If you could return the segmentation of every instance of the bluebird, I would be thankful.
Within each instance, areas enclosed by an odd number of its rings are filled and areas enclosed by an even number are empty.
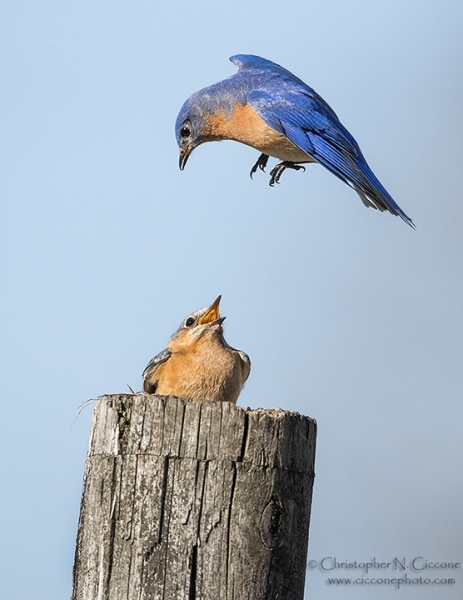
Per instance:
[[[194,93],[183,105],[176,120],[176,136],[180,151],[179,168],[183,170],[192,151],[202,143],[211,141],[234,140],[257,149],[261,154],[251,170],[251,178],[258,169],[264,171],[270,155],[281,161],[270,172],[270,186],[278,183],[284,169],[306,170],[302,163],[318,162],[356,191],[365,205],[400,216],[408,224],[414,228],[414,223],[397,204],[376,177],[368,165],[355,139],[342,124],[333,110],[315,91],[289,71],[277,64],[258,56],[241,54],[230,57],[230,61],[239,68],[236,74],[220,82]]]
[[[145,393],[180,397],[190,400],[215,401],[227,401],[235,403],[250,373],[250,359],[244,352],[230,347],[224,339],[222,324],[225,318],[219,316],[219,306],[221,295],[212,304],[189,315],[172,336],[166,348],[152,359],[143,372],[143,388]]]

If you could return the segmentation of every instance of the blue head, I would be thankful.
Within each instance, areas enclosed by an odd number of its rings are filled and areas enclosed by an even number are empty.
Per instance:
[[[183,105],[176,119],[175,130],[177,142],[180,150],[179,167],[183,170],[190,155],[195,148],[205,142],[224,139],[217,127],[217,119],[218,115],[226,120],[231,116],[237,102],[245,104],[247,89],[240,80],[239,73],[224,80],[202,89],[191,95]]]
[[[175,125],[176,138],[180,151],[179,164],[179,168],[183,170],[192,151],[199,145],[209,139],[207,134],[208,128],[208,123],[207,116],[202,108],[198,93],[191,96],[183,105],[177,117]]]

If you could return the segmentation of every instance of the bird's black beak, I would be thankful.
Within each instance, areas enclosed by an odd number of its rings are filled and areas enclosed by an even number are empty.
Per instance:
[[[187,162],[190,155],[193,150],[193,146],[192,148],[191,144],[180,150],[179,162],[179,166],[180,170],[184,170],[185,167]]]

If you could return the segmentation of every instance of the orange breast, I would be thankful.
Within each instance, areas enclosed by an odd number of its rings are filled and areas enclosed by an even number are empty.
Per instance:
[[[235,403],[243,385],[240,359],[236,351],[224,346],[209,339],[207,343],[197,344],[193,347],[184,347],[176,349],[168,360],[157,369],[154,375],[157,383],[156,394],[163,395],[172,395],[194,400],[221,401],[227,401]]]
[[[237,141],[257,149],[261,152],[279,159],[295,162],[310,162],[314,160],[296,146],[284,135],[269,127],[254,110],[248,102],[244,105],[237,103],[231,117],[227,119],[225,113],[219,112],[209,118],[211,139],[227,139]]]

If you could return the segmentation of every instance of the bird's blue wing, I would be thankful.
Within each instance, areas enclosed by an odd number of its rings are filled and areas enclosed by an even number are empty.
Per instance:
[[[354,189],[366,205],[398,215],[410,225],[414,226],[412,221],[395,202],[370,169],[354,138],[341,123],[332,109],[312,90],[305,85],[283,85],[276,89],[273,81],[271,91],[257,90],[251,91],[248,95],[248,102],[257,113],[270,127],[283,134],[296,146],[305,152]]]
[[[314,90],[304,82],[288,70],[278,64],[258,56],[252,55],[234,55],[230,59],[238,68],[238,74],[227,81],[245,79],[249,82],[252,81],[253,89],[267,91],[267,100],[281,101],[286,96],[294,95],[294,101],[303,108],[307,102],[314,107],[316,106],[326,114],[337,119],[337,115],[325,100]]]
[[[250,70],[278,70],[285,71],[291,75],[291,73],[276,63],[272,62],[265,58],[254,55],[239,54],[230,57],[229,60],[237,67],[239,71]]]
[[[248,93],[248,102],[267,124],[279,132],[284,134],[297,146],[309,154],[317,150],[314,144],[317,135],[323,137],[335,147],[356,157],[361,153],[356,141],[342,125],[336,115],[325,102],[321,103],[318,95],[303,90],[297,91],[290,91],[268,92],[259,90]]]
[[[143,380],[150,376],[157,370],[159,366],[167,361],[171,357],[172,353],[170,349],[166,348],[155,356],[148,364],[143,372]]]

